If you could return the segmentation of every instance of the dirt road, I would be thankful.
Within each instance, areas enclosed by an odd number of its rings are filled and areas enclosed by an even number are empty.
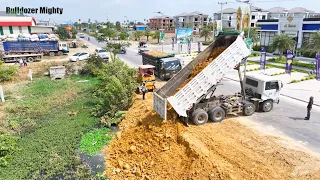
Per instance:
[[[300,150],[295,146],[285,143],[280,137],[262,135],[255,131],[239,123],[241,119],[228,119],[220,123],[208,123],[202,126],[193,126],[186,128],[178,121],[175,122],[173,112],[168,113],[171,120],[165,122],[153,111],[152,104],[152,94],[148,92],[146,101],[141,101],[141,96],[137,96],[135,102],[126,115],[125,119],[121,122],[120,126],[122,130],[111,143],[109,147],[103,150],[107,153],[106,160],[108,168],[106,172],[110,179],[170,179],[174,180],[179,179],[279,179],[320,179],[320,160]]]

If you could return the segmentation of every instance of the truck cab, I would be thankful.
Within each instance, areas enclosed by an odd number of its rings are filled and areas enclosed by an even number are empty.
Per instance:
[[[67,43],[68,42],[59,42],[58,45],[59,49],[58,47],[58,50],[63,52],[64,53],[69,53],[69,47]]]
[[[244,78],[244,89],[247,97],[259,102],[258,107],[255,108],[262,110],[264,112],[268,112],[272,110],[273,108],[273,103],[279,103],[280,99],[280,92],[283,87],[283,85],[282,81],[263,74],[247,74]]]
[[[182,65],[181,64],[180,59],[173,57],[169,57],[171,58],[166,58],[160,59],[161,66],[160,71],[160,79],[163,80],[171,79],[173,77],[182,69]]]

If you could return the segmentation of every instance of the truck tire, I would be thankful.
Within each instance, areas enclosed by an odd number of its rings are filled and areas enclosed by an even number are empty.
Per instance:
[[[245,116],[251,116],[255,111],[255,107],[253,103],[247,103],[243,105],[242,111]]]
[[[270,112],[273,108],[273,102],[271,100],[267,100],[263,102],[262,103],[260,107],[263,112]]]
[[[165,77],[164,74],[160,74],[160,80],[165,81]]]
[[[49,56],[55,56],[55,53],[53,52],[49,52]]]
[[[225,112],[224,109],[223,109],[220,107],[216,107],[214,108],[209,110],[208,115],[209,113],[209,119],[214,122],[222,122],[220,121],[224,120],[225,116]]]
[[[57,55],[60,56],[64,55],[63,54],[63,52],[62,51],[58,51]]]
[[[34,58],[32,57],[28,57],[27,60],[29,62],[33,62],[34,60]]]
[[[195,125],[201,125],[205,124],[208,120],[208,116],[207,112],[202,109],[196,109],[192,114],[192,121],[193,121]]]

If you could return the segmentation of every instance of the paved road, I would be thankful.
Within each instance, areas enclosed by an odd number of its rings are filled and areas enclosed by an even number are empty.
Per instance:
[[[306,103],[295,100],[285,97],[281,97],[280,104],[274,106],[274,110],[268,113],[255,113],[253,116],[247,117],[251,120],[267,126],[271,126],[282,132],[295,140],[304,142],[305,145],[316,152],[320,152],[320,117],[320,108],[315,106],[312,110],[311,119],[308,121],[303,120],[306,114]],[[222,81],[223,85],[218,87],[216,91],[216,95],[223,94],[233,94],[240,91],[239,82],[234,81],[226,79]],[[141,64],[141,56],[137,54],[137,48],[133,47],[128,48],[127,54],[123,55],[119,55],[119,57],[130,65],[135,66]],[[104,43],[97,42],[94,38],[89,38],[92,40],[89,42],[100,47],[104,47]],[[170,48],[170,46],[165,46],[166,49]],[[161,49],[159,46],[154,49]],[[153,49],[151,45],[149,49]]]
[[[258,122],[263,125],[271,126],[282,132],[295,140],[304,142],[309,148],[316,152],[320,152],[320,108],[316,106],[312,109],[311,115],[311,119],[308,121],[303,120],[306,115],[306,108],[307,104],[302,102],[298,101],[282,96],[279,104],[274,104],[274,108],[271,112],[267,113],[258,112],[248,118],[254,122]],[[220,95],[221,94],[233,94],[240,91],[240,87],[239,82],[234,81],[226,79],[225,78],[222,82],[223,85],[219,86],[214,94]]]

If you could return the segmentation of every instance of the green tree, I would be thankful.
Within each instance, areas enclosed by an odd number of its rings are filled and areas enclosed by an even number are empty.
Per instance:
[[[250,33],[249,35],[251,39],[252,37],[253,42],[256,43],[259,41],[259,35],[257,29],[258,28],[250,28]],[[248,34],[249,28],[247,27],[243,29],[245,37],[248,38]]]
[[[76,35],[78,32],[76,28],[72,28],[71,32],[72,34],[72,38],[76,38]]]
[[[99,83],[98,87],[94,90],[93,95],[98,101],[94,109],[94,115],[101,117],[106,121],[112,121],[118,111],[127,110],[131,106],[132,102],[132,98],[135,90],[137,86],[136,81],[136,70],[133,68],[131,68],[125,63],[116,57],[111,59],[108,63],[100,63],[99,66],[96,66],[96,57],[92,57],[87,60],[87,65],[90,69],[90,72],[101,79],[101,83]],[[90,59],[93,58],[93,60]]]
[[[57,28],[56,33],[57,35],[58,33],[59,38],[63,40],[71,38],[69,32],[64,28],[66,27],[61,26]]]
[[[128,33],[124,32],[122,32],[119,34],[120,40],[127,40],[128,36],[129,37]]]
[[[309,38],[306,39],[303,43],[304,47],[303,45],[302,51],[304,52],[311,53],[320,53],[320,31],[317,31],[317,32],[310,34]]]
[[[116,25],[116,28],[119,32],[121,29],[121,23],[118,21],[117,20],[115,27]]]
[[[143,32],[141,31],[136,31],[134,32],[134,36],[137,40],[141,40],[140,39],[143,34]]]
[[[147,38],[147,42],[148,40],[148,39],[151,35],[152,37],[152,31],[151,33],[150,29],[147,28],[144,33],[144,34]]]
[[[208,26],[204,26],[206,27],[202,28],[200,35],[200,37],[204,37],[205,39],[206,42],[208,40],[206,39],[210,36],[211,32],[210,28]]]
[[[160,41],[160,31],[156,31],[154,32],[153,32],[152,36],[155,40],[156,38],[159,44]]]
[[[279,34],[281,35],[276,35],[272,40],[270,46],[273,51],[278,50],[279,52],[279,59],[282,59],[283,52],[286,50],[293,50],[295,45],[295,42],[292,37],[291,37],[287,34]]]

